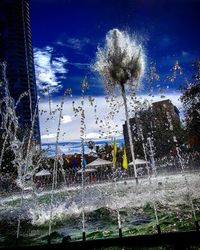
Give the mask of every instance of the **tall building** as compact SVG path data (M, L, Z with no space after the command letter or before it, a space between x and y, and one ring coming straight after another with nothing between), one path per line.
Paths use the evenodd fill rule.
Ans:
M37 96L35 74L33 56L32 42L30 21L29 8L29 0L0 0L0 62L6 62L7 66L6 73L8 81L9 89L10 94L16 102L21 94L26 91L30 94L25 97L23 97L18 106L16 111L20 127L23 132L30 130L34 113L36 108L36 117L34 129L33 134L33 140L40 144L40 135L39 124L38 111L36 107L37 103Z
M179 113L178 109L174 106L170 100L164 100L162 101L154 102L150 108L136 113L135 117L129 119L130 123L134 145L134 149L136 157L144 157L143 146L144 144L148 149L149 139L154 147L153 149L156 156L159 157L163 156L169 153L175 146L174 135L180 143L182 138L181 129L181 125L180 120ZM125 143L127 150L127 154L130 161L131 157L129 141L127 129L127 125L126 122L123 126L123 131Z

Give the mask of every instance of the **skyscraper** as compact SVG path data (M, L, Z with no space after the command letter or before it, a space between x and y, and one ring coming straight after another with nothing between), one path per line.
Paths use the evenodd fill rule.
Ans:
M36 117L33 134L33 140L36 140L40 145L40 136L38 112L36 105L37 105L37 96L35 74L33 56L32 42L30 21L29 8L29 0L1 0L0 3L0 62L7 62L7 68L6 73L8 81L9 89L11 97L13 97L16 103L21 94L26 91L30 94L22 99L19 104L16 111L21 129L25 129L30 130L33 116L36 109Z

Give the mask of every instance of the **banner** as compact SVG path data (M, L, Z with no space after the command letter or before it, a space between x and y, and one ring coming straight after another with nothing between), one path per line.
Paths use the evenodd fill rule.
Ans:
M113 164L116 164L117 160L117 149L116 138L114 138L114 142L113 153Z
M124 151L123 160L123 164L122 165L124 169L128 169L128 161L127 160L126 149L124 145Z
M86 167L86 160L84 150L84 145L82 145L82 168L85 169Z

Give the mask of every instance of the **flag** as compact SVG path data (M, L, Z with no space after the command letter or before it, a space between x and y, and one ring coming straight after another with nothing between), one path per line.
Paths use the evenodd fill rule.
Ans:
M117 158L117 149L116 138L114 138L114 142L113 153L113 163L116 164Z
M124 151L123 160L123 164L122 165L124 169L128 169L128 163L126 153L126 149L124 146Z
M82 145L82 168L85 169L86 167L86 160L84 150L84 145Z

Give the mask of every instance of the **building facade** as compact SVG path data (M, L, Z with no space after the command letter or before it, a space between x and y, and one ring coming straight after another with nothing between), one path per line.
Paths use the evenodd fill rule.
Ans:
M8 86L11 97L15 100L15 104L22 93L26 92L29 94L22 98L17 107L16 112L22 136L30 130L35 112L35 122L33 134L33 139L38 144L40 144L40 136L39 121L37 103L37 95L35 75L33 55L31 31L29 8L29 0L1 0L0 3L0 62L6 62L6 74L8 82Z
M135 117L129 119L130 123L134 145L134 151L137 158L144 158L144 145L148 154L149 151L149 147L153 147L153 152L156 157L161 157L171 152L175 146L177 140L180 144L182 139L181 126L180 118L178 109L174 106L170 100L165 100L161 101L152 103L152 106L146 110L140 111L134 115ZM123 126L123 131L125 143L127 150L127 154L130 162L131 157L129 141L127 129L127 125L126 122Z

